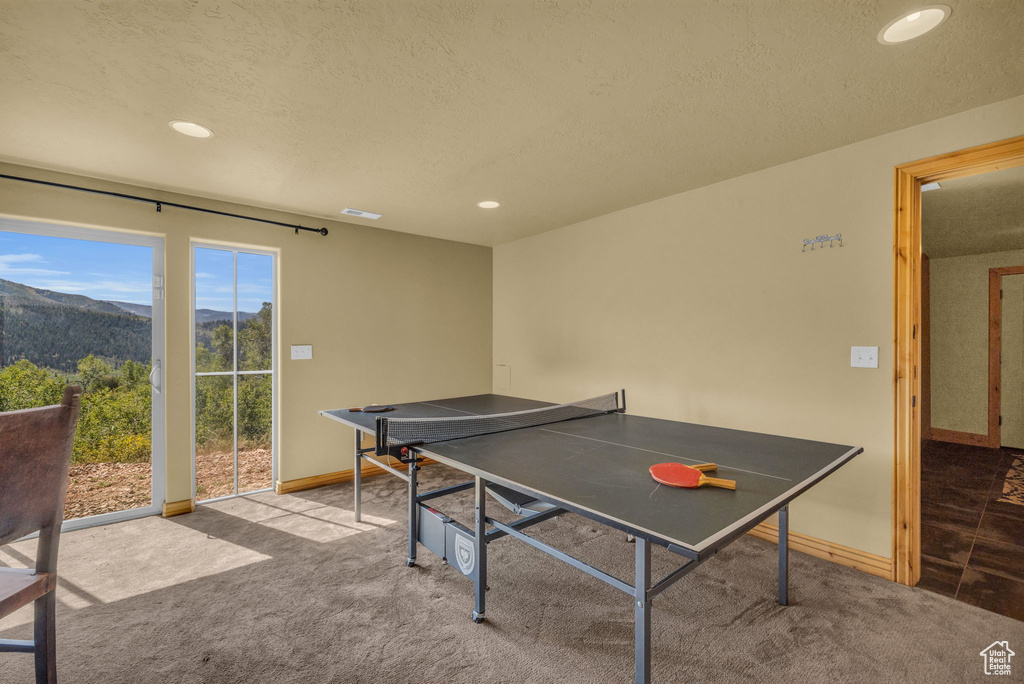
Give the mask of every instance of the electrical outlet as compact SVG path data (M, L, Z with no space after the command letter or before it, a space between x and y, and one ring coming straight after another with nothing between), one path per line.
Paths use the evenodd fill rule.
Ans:
M313 358L312 345L291 345L291 360L309 360Z
M870 368L878 368L878 347L851 346L851 367Z

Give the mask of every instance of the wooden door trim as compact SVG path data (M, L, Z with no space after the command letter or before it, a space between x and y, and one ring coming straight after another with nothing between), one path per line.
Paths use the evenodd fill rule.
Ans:
M920 366L921 388L919 400L921 415L921 431L923 439L938 439L933 432L931 421L931 358L930 285L930 260L926 254L922 254L921 267L921 318L920 335L921 353Z
M1002 277L1006 275L1017 275L1024 274L1024 266L989 268L989 306L988 339L989 352L988 367L988 434L990 447L997 448L1001 447L1001 392L1002 302Z
M921 199L920 186L924 183L957 178L1024 165L1024 136L1013 138L905 164L895 167L894 230L894 420L895 436L892 507L893 511L893 580L912 586L920 579L920 458L921 418L919 406L921 342L917 332L921 330Z

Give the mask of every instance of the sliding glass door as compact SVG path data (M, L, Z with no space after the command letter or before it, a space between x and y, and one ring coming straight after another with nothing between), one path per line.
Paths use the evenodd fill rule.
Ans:
M163 238L0 218L0 412L59 403L65 383L83 385L82 407L74 445L65 510L65 530L158 513L164 498L164 410L162 390L164 322Z
M193 244L193 343L194 491L197 502L271 489L276 476L275 441L275 360L276 318L274 302L276 275L275 255L271 252L198 244Z

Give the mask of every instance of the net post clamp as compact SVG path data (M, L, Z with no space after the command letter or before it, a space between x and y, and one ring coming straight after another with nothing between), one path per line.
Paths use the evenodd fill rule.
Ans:
M387 455L396 458L404 463L422 462L424 459L418 456L411 448L422 445L425 442L419 441L398 445L387 445L385 449Z

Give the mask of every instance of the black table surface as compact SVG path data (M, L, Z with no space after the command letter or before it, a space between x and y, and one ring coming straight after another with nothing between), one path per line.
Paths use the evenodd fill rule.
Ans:
M417 446L417 450L441 463L602 519L700 553L715 550L815 484L861 452L862 448L618 413L612 413L528 428ZM396 418L478 415L533 409L552 404L502 395L487 394L395 405L396 410L383 413L357 413L342 409L320 413L366 432L374 433L377 416ZM683 489L659 484L648 474L651 464L676 461L687 464L714 462L719 467L708 476L736 480L736 491L710 487Z

